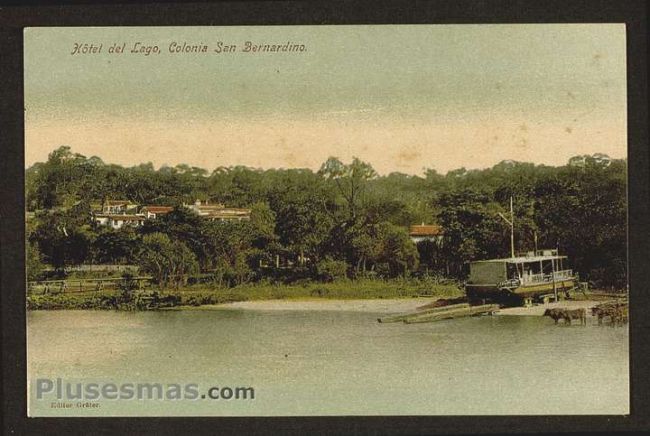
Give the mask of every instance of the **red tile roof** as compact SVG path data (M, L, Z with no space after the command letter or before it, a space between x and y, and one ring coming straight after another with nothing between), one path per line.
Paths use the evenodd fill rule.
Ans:
M110 219L114 220L131 221L144 221L145 217L137 215L104 215L106 216Z
M442 226L437 225L411 225L409 235L412 236L438 236L443 234Z
M107 205L120 205L135 204L128 200L106 200L105 203Z
M194 205L194 207L201 211L222 210L225 206L221 204L213 204L211 205Z
M143 210L144 209L149 212L154 213L162 214L170 212L174 209L170 206L144 206Z

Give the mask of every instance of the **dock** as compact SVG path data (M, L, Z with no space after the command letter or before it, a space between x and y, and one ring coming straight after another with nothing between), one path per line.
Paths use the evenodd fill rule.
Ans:
M413 323L430 322L446 319L450 319L485 314L491 314L499 310L499 305L495 304L490 304L475 306L471 306L467 303L456 304L440 307L401 314L378 318L378 322L382 323L401 322L409 324Z
M426 314L430 314L444 312L450 310L454 310L471 307L468 303L459 304L439 307L424 310L420 310L416 312L410 312L376 319L381 323L401 322L408 318Z
M426 314L420 314L404 319L403 322L407 324L429 322L472 316L492 314L499 310L499 305L495 304L485 304L487 305L472 306L465 308L461 308Z

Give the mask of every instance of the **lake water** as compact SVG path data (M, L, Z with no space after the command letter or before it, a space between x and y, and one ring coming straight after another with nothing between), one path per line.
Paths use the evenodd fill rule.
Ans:
M30 415L37 416L258 415L402 415L551 414L629 414L628 328L595 326L595 320L588 318L588 326L555 326L549 318L520 316L487 316L413 325L376 323L379 314L356 312L231 310L233 309L147 312L71 311L28 312L28 376L30 387ZM52 409L53 394L36 400L35 381L39 378L61 379L64 385L78 383L197 383L202 394L210 387L254 387L254 400L199 399L195 400L99 400L99 408Z

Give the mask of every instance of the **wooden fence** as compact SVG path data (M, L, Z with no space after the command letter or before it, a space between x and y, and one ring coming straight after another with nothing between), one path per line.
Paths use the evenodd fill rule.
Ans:
M27 292L32 295L39 294L53 294L64 293L87 292L99 292L105 289L118 289L120 284L125 284L127 281L132 282L134 288L140 290L150 286L152 283L152 277L146 276L138 276L127 279L120 277L84 279L76 279L33 281L27 282Z

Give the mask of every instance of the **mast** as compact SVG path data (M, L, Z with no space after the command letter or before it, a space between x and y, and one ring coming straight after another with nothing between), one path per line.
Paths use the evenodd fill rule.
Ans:
M511 195L510 200L510 213L511 221L510 219L511 231L511 255L513 259L515 257L514 240L514 221L513 202L513 198Z
M511 253L511 257L514 258L515 257L514 242L514 219L513 202L513 198L511 195L510 200L510 219L506 218L502 213L498 213L500 217L510 225L510 237Z
M556 268L555 267L555 263L556 259L551 259L552 265L552 279L553 289L555 301L556 303L558 300L558 292L556 284L555 276L555 272Z

